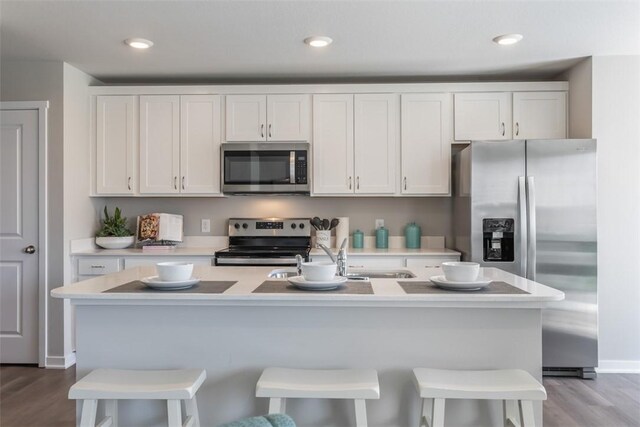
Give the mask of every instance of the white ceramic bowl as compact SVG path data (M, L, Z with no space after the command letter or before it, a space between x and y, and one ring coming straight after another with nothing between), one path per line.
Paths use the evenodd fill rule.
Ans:
M184 262L162 262L156 264L156 268L160 280L165 281L185 281L191 279L193 268L193 264Z
M95 240L96 245L106 249L121 249L126 248L132 245L135 240L135 236L117 237L111 236L106 237L96 237Z
M302 273L305 280L312 281L330 281L335 277L337 269L337 265L335 263L327 262L302 262Z
M479 273L479 264L474 262L443 262L442 267L445 277L448 281L461 282L472 282L478 279Z

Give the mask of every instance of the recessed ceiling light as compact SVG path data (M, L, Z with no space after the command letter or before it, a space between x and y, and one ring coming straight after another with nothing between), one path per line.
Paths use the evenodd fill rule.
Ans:
M492 38L494 42L500 45L511 45L517 43L523 39L523 36L520 34L505 34Z
M127 39L123 42L133 48L140 49L147 49L153 46L153 42L149 40L140 38L129 38L131 39Z
M305 43L313 47L324 47L332 43L333 40L329 37L325 36L313 36L305 39L304 40Z

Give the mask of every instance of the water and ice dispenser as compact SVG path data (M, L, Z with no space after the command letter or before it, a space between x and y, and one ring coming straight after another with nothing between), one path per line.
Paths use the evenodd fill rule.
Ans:
M510 218L483 218L483 260L486 262L514 262L514 248L515 244L514 233L514 219Z

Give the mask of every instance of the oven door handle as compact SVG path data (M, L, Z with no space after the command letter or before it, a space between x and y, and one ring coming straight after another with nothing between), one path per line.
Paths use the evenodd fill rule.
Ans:
M255 265L259 264L278 265L296 265L296 258L216 258L216 265Z

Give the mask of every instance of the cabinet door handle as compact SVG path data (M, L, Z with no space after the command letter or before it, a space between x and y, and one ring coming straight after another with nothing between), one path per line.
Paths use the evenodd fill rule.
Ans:
M352 176L349 176L349 188L351 191L352 187Z
M359 180L359 176L357 176L356 179L356 189L358 189L359 191L360 187Z
M502 136L506 135L505 134L505 125L503 121L501 124L502 132Z
M261 137L264 138L264 124L261 124Z
M133 189L131 187L131 177L128 177L127 184L128 190L129 190Z
M177 176L174 176L174 189L176 190L178 189L177 184Z
M103 269L106 267L103 265L91 265L91 268L94 269Z
M407 190L407 179L408 178L404 177L404 190Z
M519 134L519 124L520 123L516 122L516 131L515 133L517 137Z
M272 125L273 124L269 124L268 127L268 137L271 138L272 136L272 131L271 133Z
M182 176L182 190L185 190L185 176Z

